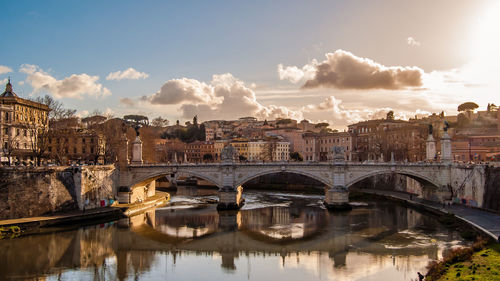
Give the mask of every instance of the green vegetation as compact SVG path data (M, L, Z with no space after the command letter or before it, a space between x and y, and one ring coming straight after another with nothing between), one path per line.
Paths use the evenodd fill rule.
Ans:
M318 123L313 126L316 128L328 127L329 125L329 123L323 122L319 123Z
M392 110L388 112L386 116L386 119L389 120L394 120L394 110L393 112Z
M283 125L292 123L292 120L290 119L281 119L277 120L276 124L281 125ZM265 123L267 121L266 119Z
M476 103L472 102L466 102L461 104L460 104L457 109L457 111L461 112L464 111L472 111L478 108L479 107Z
M465 248L455 249L441 262L434 262L429 265L426 280L432 281L437 280L500 280L500 244L496 243L490 244L486 244L486 240L480 238L473 246Z
M290 155L290 159L291 159L295 161L303 161L303 157L300 153L296 152L291 152Z
M500 280L500 243L487 245L484 249L474 253L470 259L466 261L454 263L448 267L446 272L439 280Z

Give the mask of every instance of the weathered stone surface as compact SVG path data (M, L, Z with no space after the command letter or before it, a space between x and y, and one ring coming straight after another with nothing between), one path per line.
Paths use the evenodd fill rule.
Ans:
M325 207L329 210L336 211L350 210L353 208L352 207L349 203L349 194L348 189L342 186L338 186L336 187L330 188L326 190L324 203Z
M83 200L87 195L91 205L87 208L91 208L99 206L98 201L113 195L113 181L114 166L98 166L90 167L74 167L38 168L4 168L0 169L0 219L18 218L41 215L54 212L76 210L83 207Z
M484 191L483 202L483 207L489 209L500 211L500 167L487 167L485 173L486 179Z

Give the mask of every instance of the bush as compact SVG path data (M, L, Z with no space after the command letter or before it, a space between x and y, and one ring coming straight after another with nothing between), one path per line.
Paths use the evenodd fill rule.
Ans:
M474 252L482 250L485 246L487 242L483 237L479 237L477 241L470 247L455 249L451 251L449 255L439 262L435 261L430 262L427 268L428 271L426 276L426 280L432 281L433 280L438 280L446 271L449 266L456 263L465 261L470 260Z

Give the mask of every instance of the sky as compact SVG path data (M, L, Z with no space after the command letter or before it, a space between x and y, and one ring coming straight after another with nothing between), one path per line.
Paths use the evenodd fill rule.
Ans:
M128 114L139 114L154 118L160 116L172 122L190 120L196 114L201 121L216 119L234 119L245 116L254 116L260 119L290 118L315 122L326 121L334 128L342 130L349 124L367 119L383 117L392 109L396 117L405 119L443 111L448 115L457 114L456 107L463 102L474 101L483 109L490 103L500 104L500 16L500 1L436 0L299 1L295 0L255 1L2 1L0 60L0 81L3 85L11 77L15 93L24 98L50 94L83 117L97 110L119 117Z

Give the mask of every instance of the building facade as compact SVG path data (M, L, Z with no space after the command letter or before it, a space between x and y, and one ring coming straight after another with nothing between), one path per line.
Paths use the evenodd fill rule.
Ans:
M50 130L49 139L48 153L51 160L59 165L80 164L104 164L105 141L103 136L92 130L76 128L55 128Z
M186 144L185 148L185 152L188 162L193 163L214 162L215 158L214 143L205 141L197 141L190 143Z
M48 121L49 107L43 104L20 98L14 93L9 79L4 92L0 96L0 141L1 147L0 156L2 164L10 164L14 163L21 164L33 163L36 159L40 160L43 157L46 146L46 141L48 126Z

